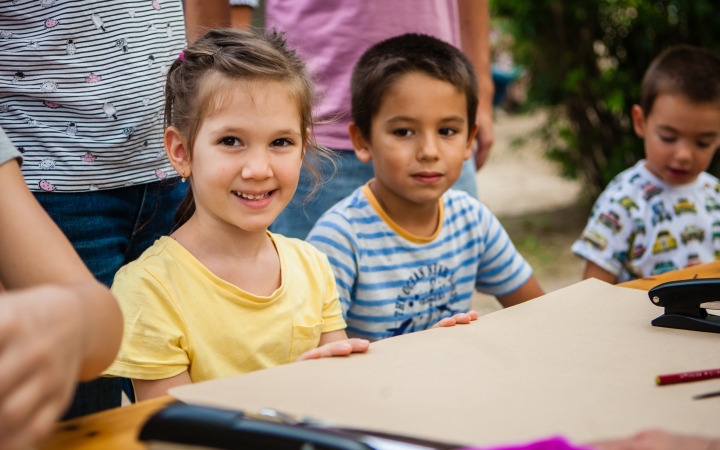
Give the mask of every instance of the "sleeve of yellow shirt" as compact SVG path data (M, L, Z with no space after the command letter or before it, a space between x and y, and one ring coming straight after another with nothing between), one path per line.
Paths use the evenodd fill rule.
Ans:
M324 322L322 332L325 333L345 329L346 324L342 316L342 312L334 274L326 256L317 250L317 252L321 259L324 277L326 281L325 297L323 307L323 318Z
M168 291L158 279L142 266L136 264L132 264L122 269L116 276L111 290L118 300L124 315L124 333L120 351L115 361L103 374L107 375L147 380L163 379L177 375L188 369L190 359L187 352L188 340L185 323L180 312Z

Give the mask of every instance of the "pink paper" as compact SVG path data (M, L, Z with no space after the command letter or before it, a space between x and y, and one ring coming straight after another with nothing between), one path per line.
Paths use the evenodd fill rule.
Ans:
M564 437L553 437L548 439L525 444L509 446L495 447L468 447L460 450L592 450L588 447L571 445Z

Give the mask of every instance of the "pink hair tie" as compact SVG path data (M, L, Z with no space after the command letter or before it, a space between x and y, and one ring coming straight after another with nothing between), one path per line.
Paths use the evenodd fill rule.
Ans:
M185 56L185 52L183 51L181 51L178 56L178 58L181 62L183 61Z

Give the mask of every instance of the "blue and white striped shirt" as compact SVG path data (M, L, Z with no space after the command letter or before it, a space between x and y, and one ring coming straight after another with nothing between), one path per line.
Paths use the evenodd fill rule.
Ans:
M349 336L376 340L429 328L442 318L469 310L473 288L491 295L504 296L521 287L532 275L532 268L517 251L497 218L482 204L464 192L449 190L439 200L440 212L439 227L431 237L414 236L397 225L382 209L369 187L365 185L326 212L315 225L307 239L312 244L327 255L334 272Z

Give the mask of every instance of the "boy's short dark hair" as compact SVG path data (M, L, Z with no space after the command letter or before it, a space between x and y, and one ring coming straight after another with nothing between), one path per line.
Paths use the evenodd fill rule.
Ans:
M720 55L711 50L687 45L679 45L665 51L654 60L646 72L642 81L640 105L646 118L650 113L656 98L661 94L680 94L695 103L704 103L720 101Z
M386 92L400 77L409 73L422 73L451 84L464 94L466 98L469 130L474 126L478 104L479 86L475 72L468 58L454 46L433 37L420 34L409 33L382 41L374 45L365 52L355 66L352 75L351 85L352 115L353 122L365 138L369 138L372 119L379 109Z

